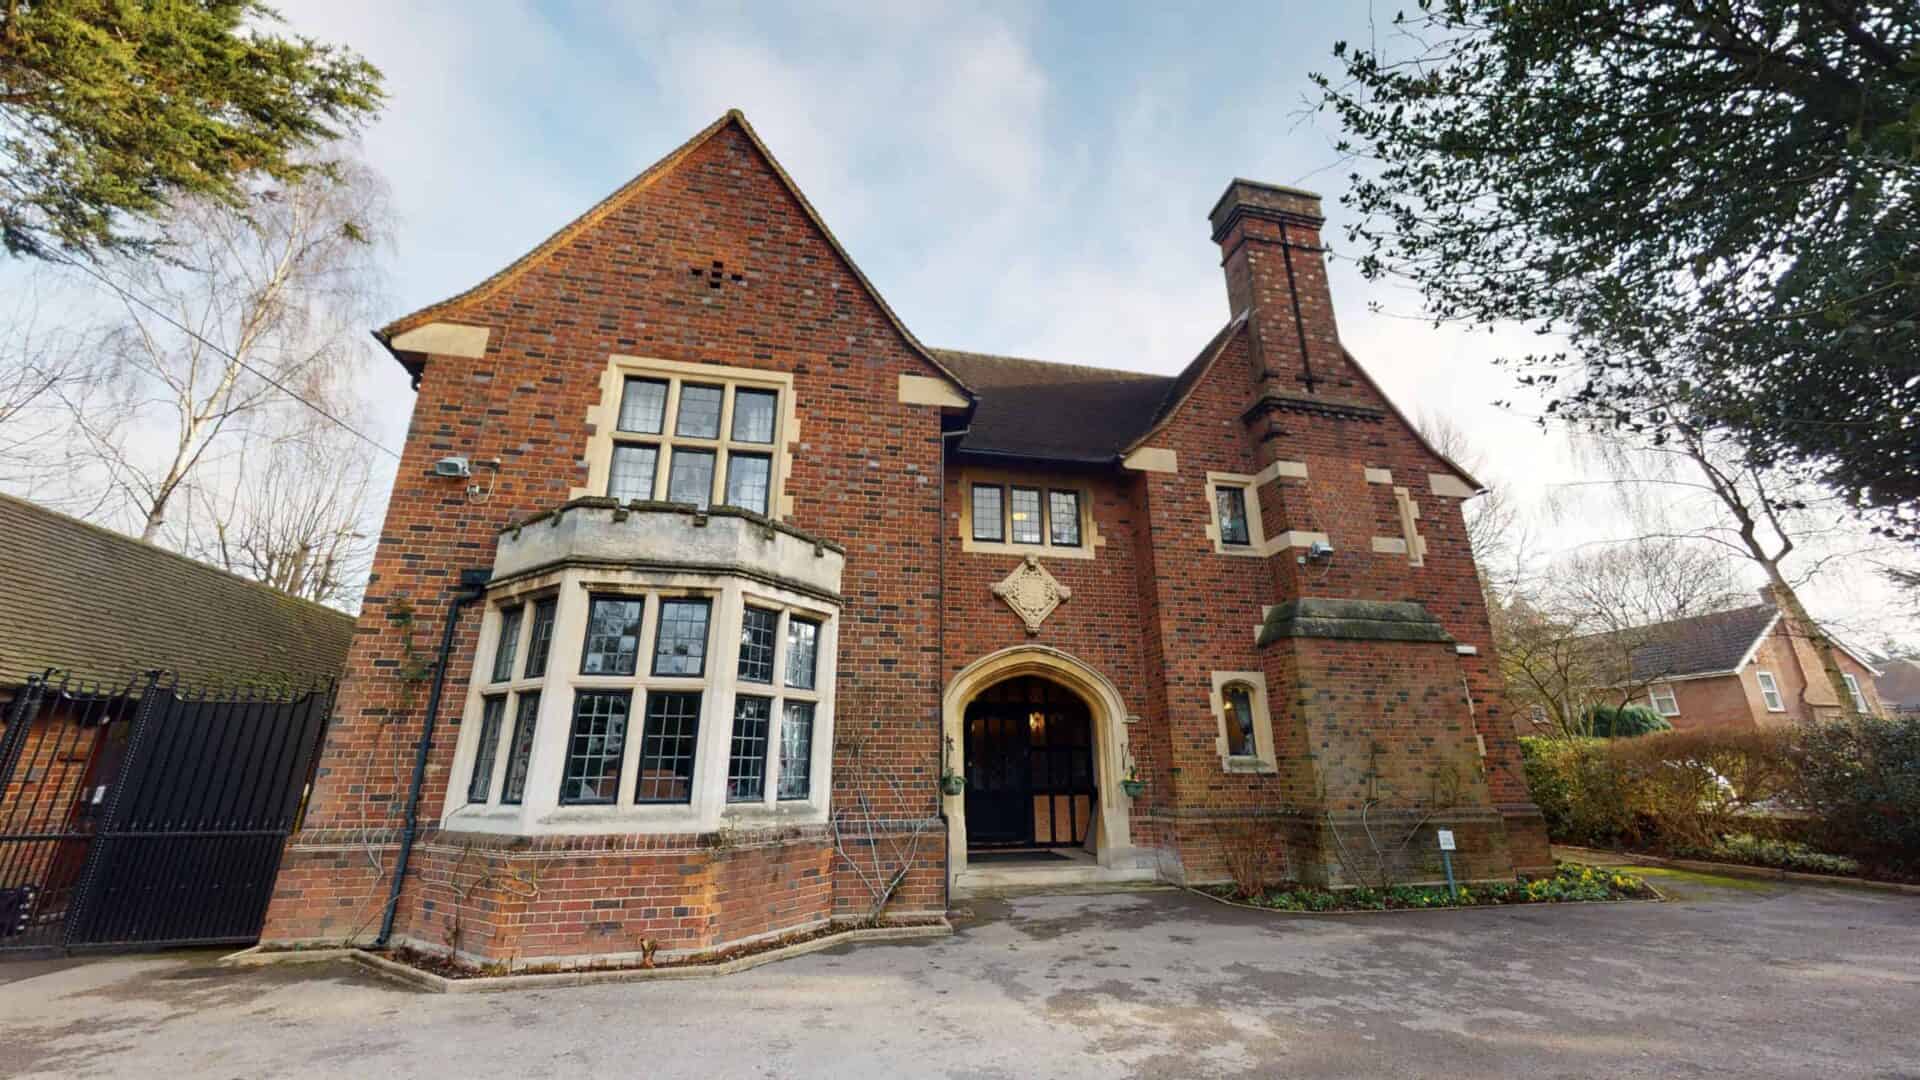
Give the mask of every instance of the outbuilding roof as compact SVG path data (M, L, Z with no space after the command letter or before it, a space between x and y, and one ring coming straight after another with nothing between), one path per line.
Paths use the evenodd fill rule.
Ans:
M15 686L50 667L90 679L118 682L154 668L172 672L199 683L302 687L337 676L344 664L356 620L342 612L298 598L156 546L13 497L0 495L0 687Z

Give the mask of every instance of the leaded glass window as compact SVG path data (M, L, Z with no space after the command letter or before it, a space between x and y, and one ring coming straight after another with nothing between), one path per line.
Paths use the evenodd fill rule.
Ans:
M692 504L703 510L710 506L715 460L714 451L675 447L671 457L668 498L671 502Z
M736 389L732 427L732 440L741 442L772 443L774 435L778 394L772 391Z
M1050 542L1057 546L1079 546L1081 542L1080 509L1080 497L1077 491L1049 490L1049 512Z
M810 690L815 688L819 629L819 623L791 616L788 621L787 642L786 686Z
M652 445L636 444L616 444L613 450L609 471L608 496L623 503L635 501L648 501L654 499L653 490L658 460L658 448Z
M1004 538L1002 498L1002 489L994 485L975 484L972 488L972 532L974 541L1001 542Z
M511 679L515 662L523 612L523 607L515 606L502 612L499 635L497 639L491 674L491 682L503 682Z
M779 613L774 611L749 606L744 610L740 654L737 674L741 680L758 683L771 683L773 679L775 644Z
M1215 490L1217 524L1221 544L1246 546L1251 544L1246 513L1245 492L1241 487L1219 486Z
M714 439L719 436L724 388L719 386L682 384L675 433L682 437Z
M662 380L629 377L625 380L617 428L625 432L658 434L662 431L668 388L668 384Z
M771 720L772 698L740 694L736 699L729 763L727 798L729 802L747 802L758 801L764 798L769 728Z
M631 692L621 691L581 691L576 693L573 720L559 801L564 805L613 803L617 798Z
M1235 683L1222 688L1222 697L1229 756L1257 756L1258 752L1254 735L1251 691L1245 684Z
M777 795L779 799L807 799L810 795L810 773L815 705L810 702L789 700L785 704L785 712L781 728L780 753L780 770Z
M689 802L691 797L701 698L700 692L649 691L646 696L646 714L635 788L635 802Z
M766 455L734 453L728 457L727 475L726 504L762 514L767 514L770 483L771 458Z
M489 800L498 748L500 732L506 706L506 697L494 696L483 699L483 711L475 757L467 794L467 802L483 804Z
M551 652L551 642L556 612L556 600L551 597L534 603L532 623L523 677L530 679L545 676Z
M704 662L710 604L706 599L668 599L661 602L653 669L654 675L698 677L704 673Z
M1011 487L1010 492L1010 532L1012 542L1024 544L1040 544L1042 540L1040 493L1038 489Z
M635 672L645 600L639 598L595 597L591 601L582 669L583 674L629 675Z
M539 692L523 692L518 696L514 731L510 745L507 772L501 799L504 805L517 805L522 802L536 729L538 711L541 696Z

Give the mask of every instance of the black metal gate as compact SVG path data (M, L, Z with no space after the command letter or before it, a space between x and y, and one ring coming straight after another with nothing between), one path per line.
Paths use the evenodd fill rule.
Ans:
M12 703L0 742L0 951L100 949L251 942L258 938L285 841L302 807L331 705L332 687L296 694L254 692L218 697L198 695L155 676L118 691L51 677L31 679Z

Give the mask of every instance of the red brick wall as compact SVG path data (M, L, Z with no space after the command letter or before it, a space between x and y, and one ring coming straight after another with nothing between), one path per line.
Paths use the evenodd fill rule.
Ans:
M788 371L794 375L800 429L788 490L796 497L792 524L847 547L835 721L841 734L861 733L927 781L886 814L909 818L938 812L934 779L938 739L937 568L924 543L938 529L940 443L937 411L898 403L898 375L938 375L904 340L738 125L728 124L643 189L496 292L437 315L445 321L490 328L486 354L477 361L437 355L426 366L308 819L308 831L368 830L375 845L392 844L428 687L419 674L434 652L449 591L461 568L490 566L498 527L561 502L586 481L587 409L598 403L600 377L610 353ZM331 850L308 851L296 836L287 860L286 885L268 918L267 939L294 938L322 920L301 911L315 890L368 894L385 888L375 875L323 887L314 883L340 862ZM460 484L427 477L430 462L449 453L504 462L492 495L483 505L467 501ZM435 738L421 811L430 821L442 803L459 717L448 707ZM480 618L469 609L456 638L446 684L455 702L469 675ZM715 290L688 272L716 260L747 279ZM328 895L326 903L348 908L361 897Z

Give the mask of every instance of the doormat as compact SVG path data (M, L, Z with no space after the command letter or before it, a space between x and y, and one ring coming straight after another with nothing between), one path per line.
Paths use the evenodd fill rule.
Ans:
M1069 857L1056 851L1040 849L1036 850L983 851L968 852L968 860L969 864L1044 862L1057 860L1068 861Z

